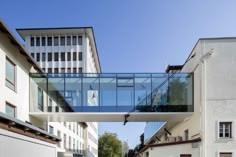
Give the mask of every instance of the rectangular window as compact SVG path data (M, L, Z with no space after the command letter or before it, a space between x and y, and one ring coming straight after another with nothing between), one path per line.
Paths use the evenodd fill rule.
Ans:
M58 68L54 68L54 73L59 73L59 72Z
M189 130L188 129L184 131L184 136L186 141L189 140Z
M65 45L65 37L64 36L60 38L60 45L63 46Z
M71 45L71 37L69 36L67 36L67 45Z
M52 68L48 68L48 73L52 73Z
M34 58L34 53L31 53L32 58Z
M59 41L58 37L54 37L54 46L58 46L59 42L58 39Z
M58 57L58 52L55 52L54 55L54 61L58 61L59 55Z
M219 125L219 137L222 138L232 138L232 122L220 122Z
M72 39L72 44L75 45L76 45L77 41L76 43L76 36L73 36Z
M67 68L67 73L71 73L71 68Z
M65 68L61 68L61 73L65 73Z
M71 61L71 52L67 52L67 61Z
M46 41L45 37L42 37L42 46L45 46L46 45Z
M46 53L44 51L42 54L42 61L46 61Z
M58 129L57 134L57 135L60 139L61 137L61 133ZM61 142L58 142L58 147L61 147Z
M76 73L77 72L76 68L73 68L73 73Z
M48 54L48 61L52 61L52 53L50 51Z
M180 157L192 157L192 155L190 154L181 154Z
M79 52L79 61L82 61L82 52Z
M52 46L52 37L48 37L47 40L47 44L48 46Z
M52 134L54 133L54 128L51 126L49 126L49 133Z
M232 157L232 153L230 152L221 152L220 155L220 157Z
M31 46L34 46L34 37L31 37L30 40Z
M65 52L61 52L61 61L65 61Z
M66 149L66 134L64 134L64 149Z
M36 46L40 46L40 37L36 37Z
M44 106L43 99L43 90L39 88L38 89L38 109L42 111L43 111L43 104Z
M77 53L75 52L73 52L73 61L76 61L77 59Z
M82 71L82 67L79 68L79 73L80 73L84 72Z
M6 76L5 81L5 85L11 89L15 91L15 84L16 78L15 65L10 59L6 57L6 69L5 74Z
M82 45L82 36L79 36L78 39L78 44L81 45Z
M40 53L37 53L36 56L36 61L39 62L40 60Z
M16 117L16 107L13 105L7 102L6 103L5 113L10 116L15 117Z
M43 68L42 69L45 73L45 68Z

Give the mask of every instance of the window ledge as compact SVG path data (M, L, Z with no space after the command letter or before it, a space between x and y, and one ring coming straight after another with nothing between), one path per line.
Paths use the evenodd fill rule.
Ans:
M235 141L235 139L233 138L219 138L215 141L218 143L226 143Z

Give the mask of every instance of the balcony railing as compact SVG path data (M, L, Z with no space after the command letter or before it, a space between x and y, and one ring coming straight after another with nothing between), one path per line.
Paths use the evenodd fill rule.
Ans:
M47 112L193 112L193 73L144 73L146 74L138 73L125 73L79 74L61 74L48 74L30 73L31 80L30 87L30 102L31 106L30 108L32 112L42 111ZM44 91L43 97L37 92L42 90Z

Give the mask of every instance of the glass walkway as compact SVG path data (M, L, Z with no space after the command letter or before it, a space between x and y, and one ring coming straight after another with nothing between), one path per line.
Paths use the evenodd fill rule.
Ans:
M33 112L106 112L126 112L130 113L143 112L193 112L193 73L114 73L88 74L60 74L54 74L46 73L48 74L31 73L30 76L30 111Z

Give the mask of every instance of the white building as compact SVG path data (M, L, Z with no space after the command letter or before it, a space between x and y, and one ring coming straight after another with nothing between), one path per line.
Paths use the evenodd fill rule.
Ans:
M61 139L51 134L44 130L46 124L43 122L33 118L29 114L29 83L30 79L29 74L31 72L42 72L42 70L38 67L36 62L32 59L25 49L21 45L4 23L0 19L0 90L0 94L1 92L0 101L0 157L13 157L18 156L31 157L32 155L36 157L46 156L51 157L57 157L57 150L56 145Z
M21 29L17 29L18 32L25 41L25 46L28 51L35 60L40 67L47 73L100 73L101 71L93 30L91 27L79 27L77 28L39 28ZM92 156L97 157L98 153L98 126L96 122L83 123L71 122L66 122L62 123L56 122L48 122L48 131L62 138L62 142L58 144L58 148L59 154L63 156L73 155L82 156L80 155L88 156ZM53 104L50 106L56 106L56 102L49 100Z
M228 157L232 157L236 156L236 131L235 127L236 111L236 96L235 92L236 80L236 72L235 68L236 64L236 38L208 38L206 39L199 39L183 66L169 66L167 70L169 73L177 71L194 73L194 111L192 115L186 118L180 123L168 126L168 124L164 124L149 138L145 142L145 147L136 156L149 157Z

